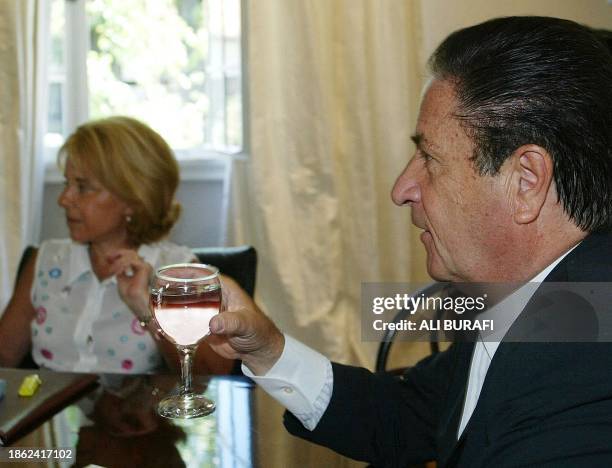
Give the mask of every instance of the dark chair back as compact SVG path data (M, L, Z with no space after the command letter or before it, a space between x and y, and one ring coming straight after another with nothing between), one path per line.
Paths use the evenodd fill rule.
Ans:
M18 280L22 273L25 266L32 255L38 249L32 245L26 247L23 253L18 266L14 289L17 287Z
M35 253L37 249L32 245L26 247L23 253L18 266L17 273L14 286L14 291L17 286L18 280L23 272L24 268L31 256ZM39 367L35 362L32 357L31 352L28 352L24 357L17 367L21 369L38 369Z
M231 277L253 298L255 287L257 260L256 250L251 246L240 246L238 247L216 247L194 248L193 251L201 263L209 264L218 267L221 273Z

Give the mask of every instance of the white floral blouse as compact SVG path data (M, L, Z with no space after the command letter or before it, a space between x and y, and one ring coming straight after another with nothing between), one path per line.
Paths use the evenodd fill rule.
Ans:
M67 239L43 241L38 252L31 297L37 315L31 326L33 359L41 367L61 371L125 373L142 373L150 371L160 366L162 359L150 334L143 329L135 316L120 298L115 276L100 282L92 270L86 245L78 244ZM137 253L155 268L168 264L188 262L195 258L190 249L167 241L141 246Z

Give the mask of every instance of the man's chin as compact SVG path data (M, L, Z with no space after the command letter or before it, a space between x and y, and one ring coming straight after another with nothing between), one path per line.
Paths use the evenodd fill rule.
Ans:
M428 267L428 273L431 278L436 281L441 282L449 282L453 280L447 275L449 274L445 274L435 271Z
M427 247L427 271L430 277L434 280L440 282L448 282L453 281L452 275L450 273L447 269L443 267L434 255L430 251Z

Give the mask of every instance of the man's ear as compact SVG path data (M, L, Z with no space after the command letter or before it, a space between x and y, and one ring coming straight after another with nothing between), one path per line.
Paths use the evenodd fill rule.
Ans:
M549 153L542 147L535 145L523 145L513 152L512 157L516 183L513 190L515 199L513 218L519 224L527 224L533 222L539 215L546 199L553 177L553 163Z

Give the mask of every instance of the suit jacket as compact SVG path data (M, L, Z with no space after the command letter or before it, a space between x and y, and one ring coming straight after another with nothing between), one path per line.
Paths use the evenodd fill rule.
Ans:
M433 459L438 460L438 466L492 467L547 466L553 467L612 466L612 342L597 342L599 331L596 323L579 329L575 342L534 342L502 341L492 360L475 410L458 441L457 434L464 401L474 343L455 343L446 351L422 360L400 380L389 375L376 375L364 369L333 363L334 381L331 401L315 430L308 432L291 413L285 413L285 425L292 434L325 446L352 458L367 461L378 467L402 467ZM612 235L605 233L590 235L558 264L547 278L546 282L612 282ZM532 298L509 332L509 337L518 329L523 336L539 337L543 317L548 319L564 314L563 310L578 310L590 325L600 317L609 317L612 313L599 303L596 308L580 298L574 300L563 294Z

